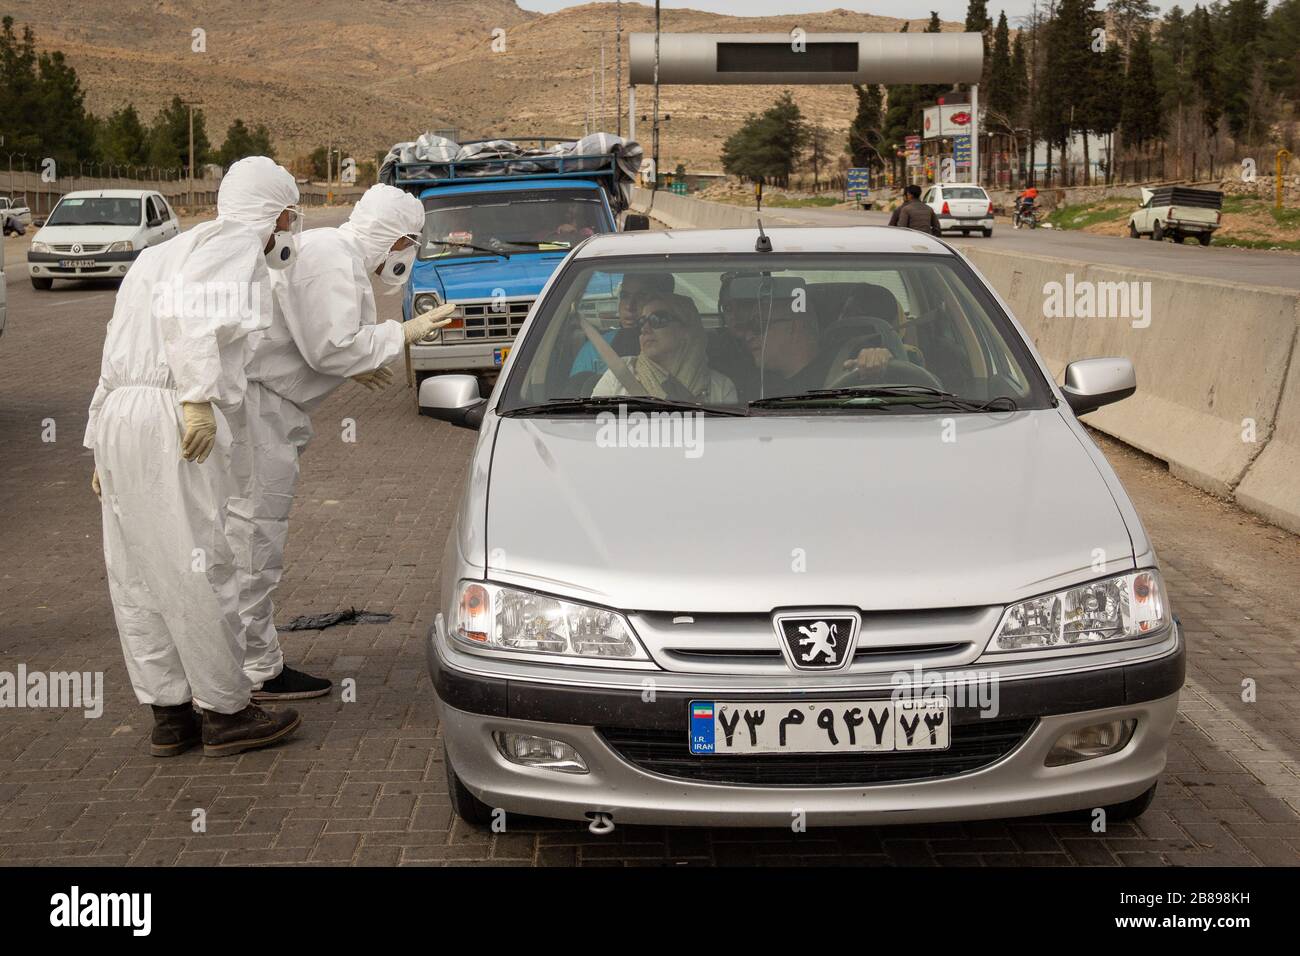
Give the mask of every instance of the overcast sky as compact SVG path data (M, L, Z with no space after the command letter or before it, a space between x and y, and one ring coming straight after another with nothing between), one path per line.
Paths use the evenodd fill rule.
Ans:
M913 19L927 18L931 10L936 10L943 20L964 21L968 0L662 0L663 9L682 7L735 15L745 14L757 16L824 11L839 8L886 16ZM987 5L991 17L996 21L999 12L1005 10L1010 21L1028 13L1032 5L1031 0L988 0ZM520 7L528 10L550 12L591 0L517 0ZM1156 6L1163 10L1172 4L1172 0L1155 0ZM1186 0L1182 5L1188 9L1197 0ZM1097 0L1096 7L1104 8L1106 0ZM669 16L667 28L672 28Z

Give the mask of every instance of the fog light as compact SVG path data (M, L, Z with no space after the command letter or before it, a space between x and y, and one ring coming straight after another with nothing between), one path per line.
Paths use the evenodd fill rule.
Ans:
M1123 749L1132 738L1137 722L1134 718L1091 725L1069 731L1058 739L1046 758L1045 765L1050 767L1065 765L1111 754Z
M587 773L588 769L583 759L576 749L565 742L548 738L524 734L496 732L493 736L501 754L512 763L567 773Z

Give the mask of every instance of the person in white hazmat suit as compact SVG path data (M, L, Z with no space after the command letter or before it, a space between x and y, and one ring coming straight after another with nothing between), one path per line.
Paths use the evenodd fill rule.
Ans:
M448 323L455 307L446 305L406 321L378 321L371 275L398 290L409 279L426 216L418 198L382 183L367 190L343 226L308 230L299 237L295 261L288 269L273 273L274 309L271 326L256 349L248 367L248 390L244 403L230 420L238 449L234 459L241 495L231 502L231 535L240 567L240 613L246 649L244 669L256 701L304 699L328 694L331 682L285 665L274 622L273 596L282 576L288 521L299 473L299 455L313 434L309 415L340 385L350 378L371 389L381 388L393 378L387 366L402 355L404 347Z
M154 709L151 753L161 757L177 755L202 742L206 756L222 756L272 744L295 731L301 720L294 710L268 711L250 701L251 685L244 673L236 570L225 521L226 506L236 490L231 464L232 438L225 416L243 400L251 349L272 315L268 263L281 266L291 257L298 192L292 175L265 157L250 157L231 166L218 189L217 217L141 253L122 282L105 338L100 378L90 406L84 445L94 451L93 489L100 496L108 584L129 676L139 701Z

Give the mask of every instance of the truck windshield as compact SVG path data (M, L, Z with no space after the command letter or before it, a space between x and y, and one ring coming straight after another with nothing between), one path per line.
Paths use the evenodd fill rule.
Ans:
M549 189L530 189L427 197L422 200L427 213L420 258L424 260L483 255L485 250L494 250L509 254L540 250L565 250L594 234L612 231L606 220L601 194L597 190L553 188Z
M45 224L49 226L84 225L138 225L141 220L141 203L139 198L117 197L105 197L83 198L70 197L62 200L52 213Z
M770 414L789 409L831 414L1007 411L1050 406L1052 397L1022 338L985 288L956 257L928 255L777 255L765 254L580 259L570 265L534 315L526 340L519 342L500 411L535 414L549 407L570 414L607 396L694 402L706 407Z

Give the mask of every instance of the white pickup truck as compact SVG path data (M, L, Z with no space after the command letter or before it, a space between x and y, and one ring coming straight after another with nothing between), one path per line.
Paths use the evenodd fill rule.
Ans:
M1202 246L1210 246L1212 233L1219 227L1223 193L1216 191L1177 186L1165 186L1152 189L1142 188L1142 205L1130 215L1128 227L1131 239L1147 236L1156 241L1168 239L1181 244L1186 237L1195 237Z
M27 206L21 205L19 201L6 196L0 196L0 231L4 235L21 234L33 224L31 212Z

